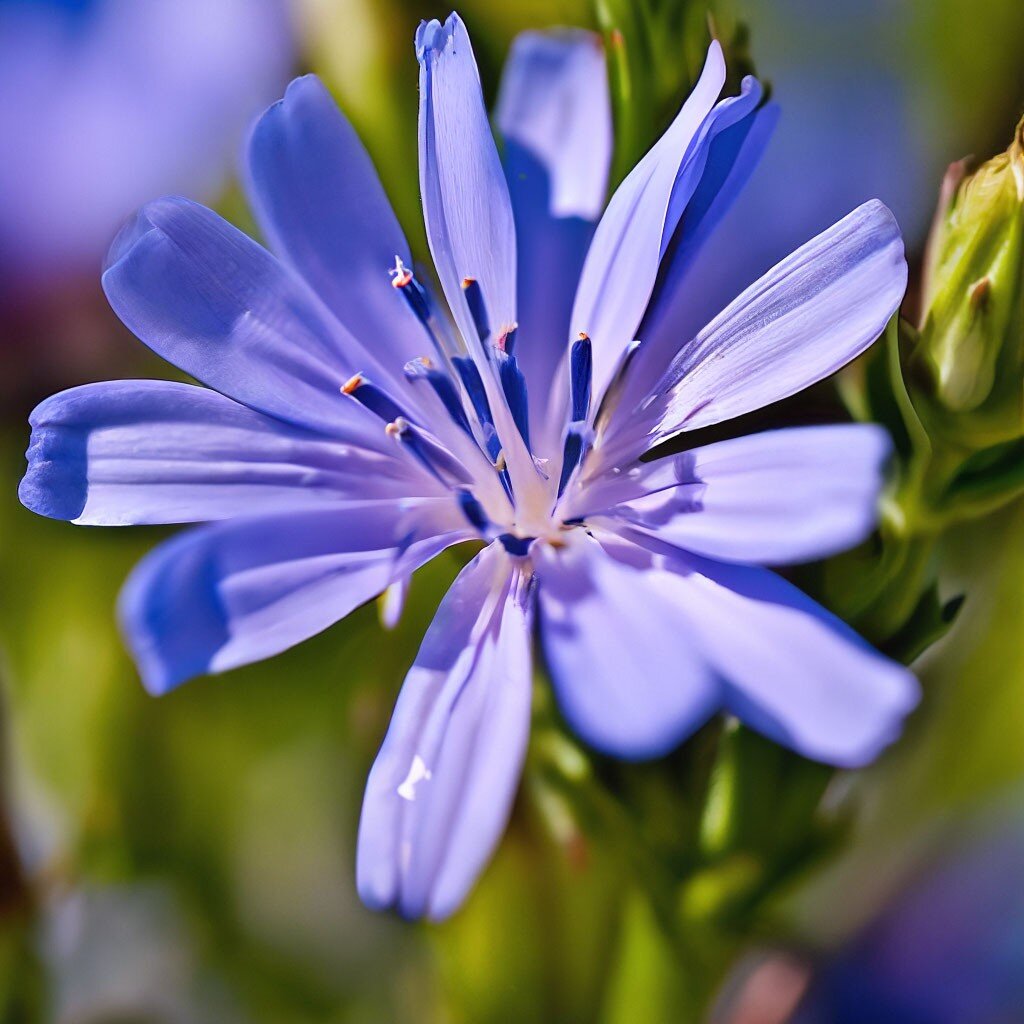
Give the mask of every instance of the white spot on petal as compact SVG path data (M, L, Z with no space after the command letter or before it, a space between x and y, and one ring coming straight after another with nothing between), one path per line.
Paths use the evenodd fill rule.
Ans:
M414 758L406 778L397 788L397 794L405 800L414 801L416 794L416 786L423 781L428 781L432 778L432 774L421 757L417 754Z

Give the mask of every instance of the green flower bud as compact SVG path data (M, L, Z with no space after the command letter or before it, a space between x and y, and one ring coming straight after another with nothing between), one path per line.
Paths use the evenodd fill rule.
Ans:
M929 368L934 397L942 409L965 416L956 429L970 435L975 444L992 444L1024 435L1024 190L1024 121L1020 122L1010 148L968 176L962 163L953 165L948 172L928 247L923 292L923 314L918 354Z

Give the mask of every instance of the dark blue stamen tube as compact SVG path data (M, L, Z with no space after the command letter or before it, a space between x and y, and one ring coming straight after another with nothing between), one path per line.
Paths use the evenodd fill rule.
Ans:
M513 419L528 450L530 449L528 398L526 380L518 365L514 356L505 355L500 357L498 362L500 382Z
M500 338L498 347L508 355L513 354L517 337L518 326L513 324Z
M560 499L573 473L581 462L583 451L583 433L574 427L570 427L565 439L563 457L563 461L557 494Z
M500 479L510 501L515 502L509 472L504 468L498 468L497 464L502 452L502 446L494 425L489 402L479 370L471 358L464 356L455 356L452 361L466 391L481 426L485 451L489 459L498 469Z
M466 472L459 462L453 458L448 451L431 439L403 417L389 423L386 429L388 433L408 448L412 455L439 481L450 486L453 479L463 481L467 480Z
M498 538L508 553L517 557L524 557L528 554L530 546L536 538L532 537L521 538L509 533L500 534Z
M410 272L406 271L404 275L393 282L395 287L401 294L414 314L424 326L428 326L432 315L428 293L424 289Z
M592 346L589 337L583 335L572 344L570 354L570 382L572 413L570 418L574 421L585 421L588 416L591 397L592 377Z
M342 393L350 396L387 423L391 422L399 418L406 418L403 410L385 392L361 375L357 374L350 379L342 388Z
M480 342L482 343L490 336L490 329L484 297L478 281L472 278L465 278L462 283L463 290Z
M483 382L480 372L471 358L466 356L455 356L452 361L466 391L475 412L481 424L493 426L493 418Z
M405 365L405 374L409 380L426 380L430 385L453 421L472 438L472 430L454 383L446 372L431 366L422 359L413 359Z
M478 500L468 489L459 489L458 498L462 511L472 526L485 536L490 533L492 526Z

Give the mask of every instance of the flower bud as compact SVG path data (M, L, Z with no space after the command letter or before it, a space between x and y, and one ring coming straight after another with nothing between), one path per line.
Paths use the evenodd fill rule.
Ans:
M947 173L939 209L927 247L919 355L929 368L936 400L944 410L968 416L959 426L975 440L990 444L1024 435L1024 409L1022 405L1022 368L1024 364L1024 121L1020 122L1010 148L967 176L963 163L953 165Z

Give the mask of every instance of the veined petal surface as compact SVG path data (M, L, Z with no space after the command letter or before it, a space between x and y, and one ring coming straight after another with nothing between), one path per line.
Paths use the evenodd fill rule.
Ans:
M727 420L789 396L834 373L866 349L882 332L903 298L908 277L903 244L895 218L881 202L871 200L791 255L738 297L690 342L684 344L656 391L650 408L637 413L639 422L656 421L648 436L653 442L681 432Z
M264 416L209 389L156 379L87 384L49 397L32 413L28 469L18 492L23 504L37 513L81 524L115 526L216 520L288 508L295 509L359 499L438 495L444 493L436 481L410 459L347 445Z
M420 66L420 183L426 229L435 267L452 312L472 352L477 335L462 284L468 277L479 283L493 337L516 322L516 237L509 193L484 104L477 66L466 28L458 15L452 13L443 25L436 21L422 23L416 37L416 51Z
M256 216L275 253L296 268L353 336L391 368L399 380L404 362L429 353L430 342L423 328L391 283L388 272L398 255L407 266L412 264L409 247L370 159L356 133L318 78L309 74L290 83L283 99L269 108L253 129L248 148L248 189Z
M161 694L197 674L222 671L272 656L322 631L452 544L471 536L450 498L360 503L255 516L196 528L160 545L133 570L122 592L119 608L122 628L148 690Z
M678 576L661 568L651 554L608 535L604 544L578 532L561 548L544 550L537 563L540 638L561 709L572 729L594 747L616 757L639 759L663 755L702 725L720 705L719 685L679 612L677 595L687 593Z
M529 727L531 690L530 609L517 572L499 545L491 545L463 570L442 602L401 691L389 730L368 779L360 824L357 861L357 883L362 900L373 909L395 908L404 916L443 919L456 909L485 865L506 826L525 755Z
M879 654L841 621L783 579L766 569L690 560L695 571L688 579L694 592L688 618L700 635L702 647L725 681L725 706L751 727L806 757L843 767L858 767L870 762L901 733L903 719L919 701L919 685L910 671Z
M873 425L847 424L783 429L730 439L642 465L582 489L576 500L587 505L588 520L612 526L616 520L624 521L670 545L728 562L780 565L816 560L854 546L870 534L878 518L878 503L891 443L885 430ZM609 500L620 499L601 517L599 508Z
M725 81L725 61L718 41L712 42L701 77L671 126L619 186L600 221L585 262L571 317L571 331L589 334L594 346L594 393L602 395L627 347L635 338L655 286L660 265L687 206L701 182L713 137L747 116L760 103L761 87L752 77L744 80L742 94L715 105Z
M806 757L841 767L859 767L870 762L900 734L904 719L919 701L920 687L912 672L876 651L843 622L779 576L764 568L719 562L679 552L634 533L628 538L655 553L656 560L679 580L676 605L680 618L720 682L723 706L751 727Z
M384 445L381 423L338 391L354 372L369 370L366 354L299 276L282 265L268 252L210 210L184 199L166 197L146 205L116 241L102 282L109 301L123 322L155 352L207 385L252 408L293 424L371 447Z

